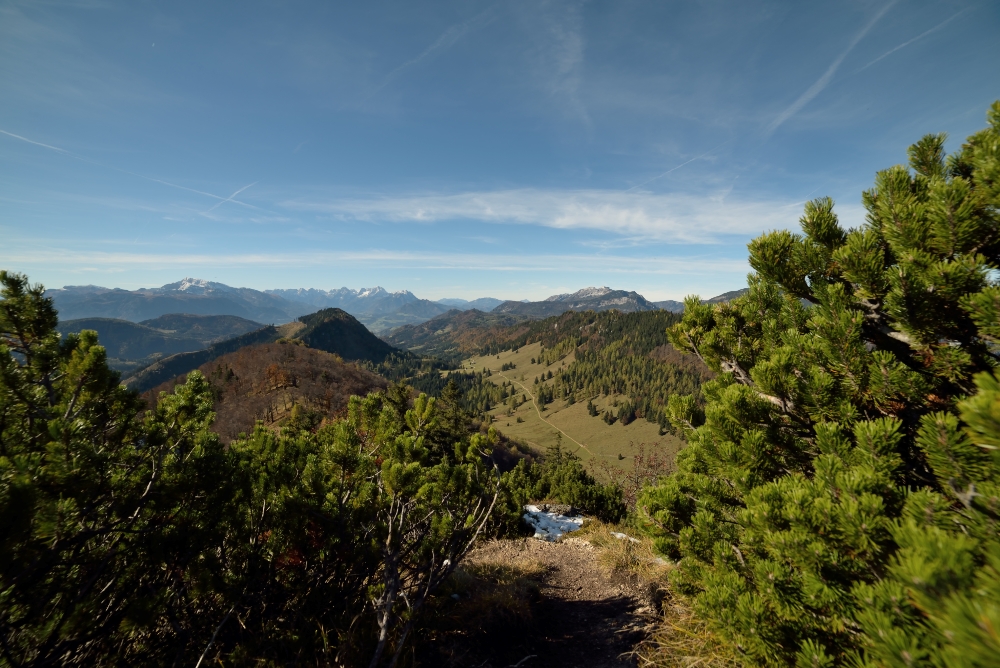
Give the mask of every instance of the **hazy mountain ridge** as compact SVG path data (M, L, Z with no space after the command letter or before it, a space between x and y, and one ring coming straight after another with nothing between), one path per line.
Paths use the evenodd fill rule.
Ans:
M483 312L487 312L491 311L497 306L504 302L505 300L489 297L483 297L471 301L458 298L437 299L437 303L444 305L450 308L455 308L461 310L467 310L476 309Z
M306 305L248 288L236 288L203 280L187 278L181 281L165 285L159 288L147 288L131 291L117 288L111 289L98 286L67 286L61 289L46 290L46 296L51 297L63 320L102 317L139 322L169 314L186 313L196 315L231 315L257 322L282 323L290 321L310 310Z
M143 321L139 324L159 330L170 334L198 339L207 345L231 338L262 328L264 324L236 316L228 315L166 314L157 318Z
M492 312L522 315L534 318L544 318L562 314L567 311L602 311L616 309L624 313L657 310L657 306L634 291L614 290L607 287L588 287L574 293L554 295L542 301L534 302L518 302L509 300L496 307Z
M396 311L404 305L419 300L416 296L407 290L390 292L379 286L370 288L354 289L343 287L339 289L326 291L312 288L286 289L276 289L266 290L265 293L278 296L288 300L312 305L321 308L339 308L355 315L363 314L382 315Z
M92 330L97 332L99 342L106 350L109 366L118 371L127 373L150 363L158 356L166 356L203 349L206 344L202 341L195 338L167 332L145 325L124 320L108 318L85 318L59 322L56 329L64 336L84 330Z
M748 288L741 289L727 292L708 299L702 299L700 303L707 304L724 303L746 294ZM677 313L683 313L685 307L683 301L665 300L653 303L661 309Z
M229 339L262 328L262 324L234 316L170 314L158 318L136 323L126 320L109 318L86 318L60 321L56 328L62 335L91 329L98 333L99 341L106 349L110 367L127 374L133 373L162 357L179 353L196 351L223 340Z
M384 337L385 341L398 348L451 361L456 361L469 356L492 340L496 334L528 320L527 316L489 312L485 313L477 309L463 310L454 309L422 323L400 327Z

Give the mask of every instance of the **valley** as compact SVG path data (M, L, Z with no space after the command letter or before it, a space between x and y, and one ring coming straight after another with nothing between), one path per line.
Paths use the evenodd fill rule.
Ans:
M150 402L198 368L207 373L232 366L231 356L238 355L241 379L264 377L265 360L274 358L274 344L291 343L283 349L293 355L296 350L328 354L392 382L410 383L417 391L439 397L450 379L460 382L463 408L507 437L520 454L541 457L556 447L585 461L590 471L627 470L642 453L652 452L670 462L682 444L669 430L662 408L671 393L693 393L710 374L697 360L679 354L667 344L664 331L678 316L651 305L635 293L589 288L541 302L504 302L492 313L454 307L423 322L401 326L379 339L361 319L342 309L330 306L275 327L232 315L165 314L136 323L121 319L93 318L64 321L58 326L62 333L94 328L127 387L148 394ZM277 427L289 418L293 404L310 411L316 400L290 391L260 393L261 382L244 380L238 385L247 389L244 400L227 389L219 411L219 427L228 439L251 428L253 420L230 418L226 415L254 415ZM292 296L318 303L335 298L349 305L374 296L419 313L423 302L382 290L344 291L272 291L272 300ZM637 297L639 308L628 313L613 309L579 311L568 307L616 303ZM191 291L190 299L225 290L217 285L188 280L177 285ZM542 307L559 311L558 315L542 318L531 316ZM521 304L528 313L504 312L503 305ZM286 371L293 377L302 377L302 371ZM280 394L282 410L273 409ZM327 400L324 415L333 416Z

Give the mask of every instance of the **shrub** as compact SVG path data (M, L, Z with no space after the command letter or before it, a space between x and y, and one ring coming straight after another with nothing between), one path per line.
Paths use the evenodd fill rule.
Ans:
M720 377L704 385L704 411L691 399L673 398L667 408L674 425L690 443L678 458L678 472L640 498L641 516L662 553L680 561L671 583L694 597L699 613L751 663L764 665L996 666L1000 620L1000 384L994 375L1000 356L1000 288L995 282L1000 260L1000 102L989 110L990 127L970 137L955 155L944 157L944 135L927 136L908 150L912 172L898 166L877 174L875 187L863 194L868 222L858 230L840 228L829 198L807 203L800 235L778 230L751 242L749 294L724 305L709 306L689 297L682 322L668 332L673 345L700 356Z
M197 371L141 418L139 397L121 387L92 331L60 339L55 331L56 313L40 286L29 286L24 276L0 272L0 532L0 663L15 665L150 665L212 662L251 663L383 664L396 660L429 593L450 575L494 513L500 479L486 464L491 435L470 433L465 425L449 431L447 409L440 418L434 400L421 396L410 406L399 392L350 398L347 415L312 434L305 416L279 435L261 427L226 448L211 430L213 392Z
M504 489L513 507L519 509L528 502L549 501L572 505L580 511L610 522L617 522L626 514L621 488L616 485L599 483L587 472L579 458L556 445L548 450L544 459L540 462L521 460L513 470L504 475Z

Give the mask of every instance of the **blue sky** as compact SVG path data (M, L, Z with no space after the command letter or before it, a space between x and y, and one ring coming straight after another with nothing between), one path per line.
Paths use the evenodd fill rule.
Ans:
M905 147L927 132L949 132L951 149L984 124L985 108L1000 95L1000 3L990 0L771 2L730 1L498 2L15 2L0 0L0 265L52 286L90 284L131 288L155 286L190 276L255 288L383 286L429 298L486 296L535 299L596 284L636 290L653 300L715 294L745 285L747 241L768 229L797 227L804 200L831 195L846 226L863 222L860 195L877 170L905 161Z

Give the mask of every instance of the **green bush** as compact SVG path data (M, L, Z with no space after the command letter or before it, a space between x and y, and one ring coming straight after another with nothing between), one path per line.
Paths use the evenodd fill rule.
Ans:
M580 511L608 522L616 522L623 518L626 511L621 488L612 484L601 484L588 473L578 457L564 451L558 445L549 449L544 460L532 462L526 459L520 460L514 469L503 475L503 483L506 497L513 508L519 510L527 503L546 501L572 505Z
M911 172L900 165L877 174L875 187L863 194L868 220L859 230L842 230L828 198L807 203L800 235L784 231L768 233L750 243L750 293L730 303L710 306L688 298L683 321L668 332L673 345L699 356L721 376L703 386L704 408L692 399L672 398L667 411L690 445L679 456L677 473L641 495L639 516L663 553L680 562L671 582L696 600L697 610L753 664L775 666L996 666L1000 654L1000 384L995 375L1000 352L1000 102L989 111L990 127L970 137L956 154L944 156L944 135L926 137L909 149Z
M308 420L279 434L261 428L226 448L210 430L213 400L207 381L197 372L143 417L137 397L121 387L92 331L60 339L55 331L56 313L40 286L30 287L23 276L0 272L3 293L0 302L0 665L192 665L205 662L383 665L397 657L427 596L450 574L493 515L500 479L488 465L489 435L470 434L465 425L449 433L449 411L439 419L434 400L421 396L410 407L398 392L351 399L347 416L311 435Z

